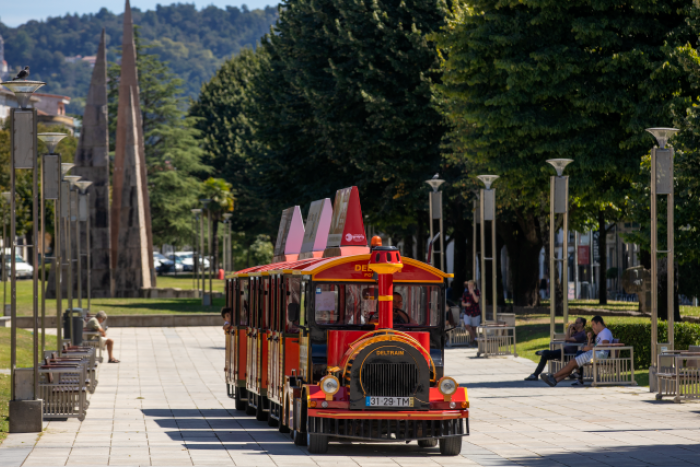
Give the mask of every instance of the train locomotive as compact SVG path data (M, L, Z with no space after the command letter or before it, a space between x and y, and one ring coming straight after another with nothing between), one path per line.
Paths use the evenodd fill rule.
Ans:
M466 388L444 373L444 352L446 336L445 287L449 275L423 262L402 257L397 247L383 246L376 236L370 249L346 248L326 249L322 257L292 258L239 271L226 280L226 306L232 309L232 326L226 336L226 379L229 396L235 400L235 407L288 434L296 445L308 446L310 453L326 453L330 441L345 440L364 442L417 442L420 447L438 447L443 455L453 456L461 453L462 437L469 434L469 402Z

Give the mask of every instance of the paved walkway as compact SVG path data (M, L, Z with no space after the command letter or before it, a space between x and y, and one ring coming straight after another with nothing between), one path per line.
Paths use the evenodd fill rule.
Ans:
M233 409L233 401L226 396L223 374L223 337L219 328L111 328L109 334L117 339L120 365L103 364L99 374L99 382L85 421L51 422L37 441L37 435L11 435L0 447L0 467L84 465L175 466L187 465L286 466L298 467L359 465L367 467L449 465L521 466L611 466L620 467L654 465L673 466L700 465L700 403L657 402L642 388L573 388L568 385L551 389L541 383L525 383L521 379L531 372L535 364L523 359L476 359L474 350L448 350L447 373L468 387L471 401L471 436L464 438L462 457L440 457L438 449L421 449L415 444L331 444L328 455L311 456L306 449L294 446L287 436Z

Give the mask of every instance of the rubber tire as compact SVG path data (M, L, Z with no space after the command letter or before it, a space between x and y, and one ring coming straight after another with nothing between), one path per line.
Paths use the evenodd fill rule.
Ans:
M279 432L282 433L290 433L290 428L285 425L281 422L279 422L278 427Z
M245 410L246 415L256 415L257 413L257 409L249 403L252 398L252 394L248 394L248 400L246 404L246 412Z
M312 433L307 433L307 443L308 451L312 454L323 454L327 453L329 443L328 436L320 434Z
M294 442L295 445L300 446L306 446L307 444L307 435L296 430L293 430L292 434L292 438Z
M429 448L437 446L439 440L435 439L430 439L428 440L418 440L418 446L422 448Z
M273 427L277 427L279 422L278 420L272 417L270 413L268 413L267 422L268 426Z
M456 456L461 453L462 445L462 436L452 436L439 439L440 449L441 455L446 456Z
M247 401L243 399L243 392L247 390L240 388L236 388L235 395L235 409L239 411L243 411L246 410L247 406Z
M266 421L268 418L268 414L263 409L263 403L262 398L261 396L258 400L258 404L255 413L257 422L258 421Z

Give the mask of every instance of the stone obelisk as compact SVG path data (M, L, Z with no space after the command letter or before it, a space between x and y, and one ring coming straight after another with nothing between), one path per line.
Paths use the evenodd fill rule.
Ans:
M83 259L84 263L82 291L85 297L89 285L92 298L111 297L109 209L109 146L107 96L107 71L105 30L103 29L84 112L83 125L75 160L75 165L70 174L81 176L85 179L94 182L87 190L89 195L90 241L90 265L86 264L87 257ZM83 250L87 244L86 229L82 226L80 243ZM87 284L86 266L90 268L90 285Z
M136 62L136 49L134 41L132 17L129 0L127 0L124 13L121 70L119 86L116 144L112 186L112 201L110 225L111 237L112 297L139 297L141 289L155 287L150 207L147 184L147 174Z

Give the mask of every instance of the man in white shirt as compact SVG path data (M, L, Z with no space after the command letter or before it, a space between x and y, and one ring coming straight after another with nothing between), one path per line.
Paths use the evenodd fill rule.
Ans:
M109 358L108 363L119 363L120 361L113 356L114 341L111 339L106 337L106 332L102 325L108 317L104 311L99 311L95 316L91 318L85 326L85 329L91 332L99 334L93 337L99 340L99 346L101 350L107 349Z
M541 374L540 377L544 382L553 387L570 375L576 369L591 361L593 357L593 352L596 352L596 359L606 359L609 353L608 351L594 351L596 346L600 346L612 343L613 339L611 331L605 327L606 326L601 316L596 316L591 319L591 327L596 335L595 340L595 344L591 343L591 337L589 334L588 344L583 348L583 352L578 355L568 363L565 367L555 374L547 373Z

